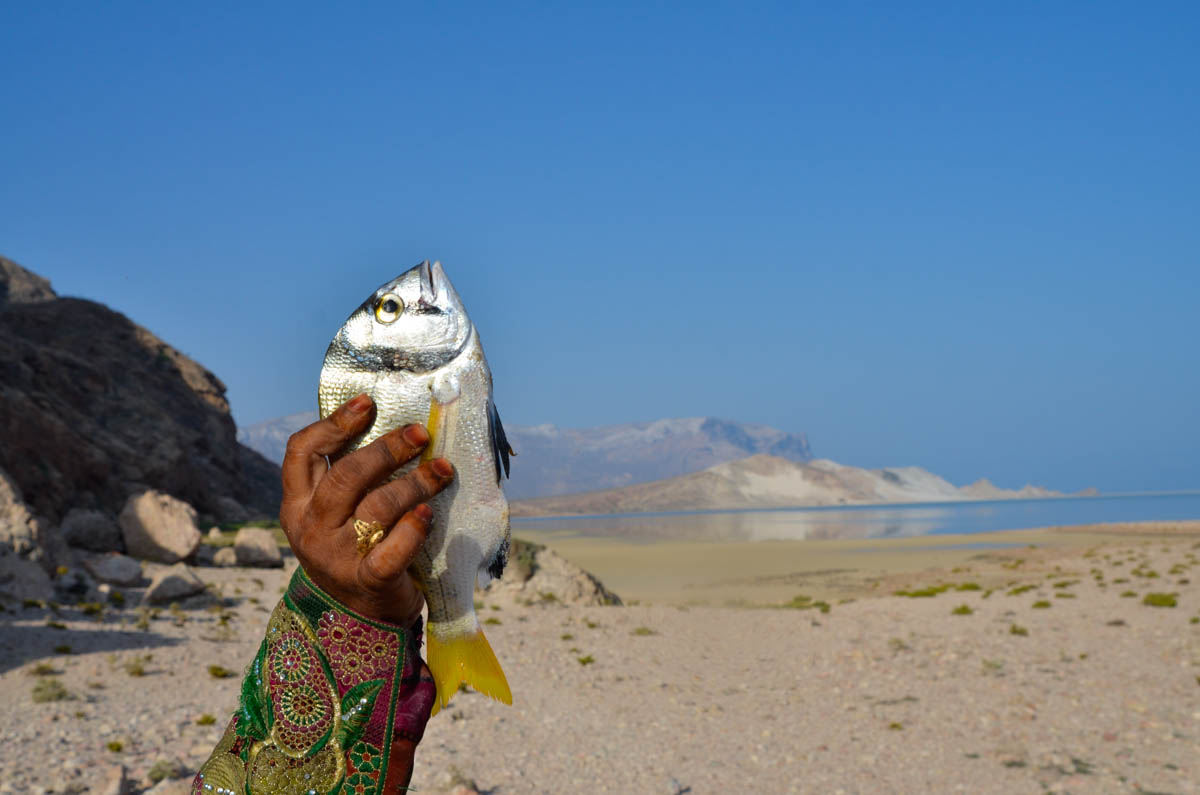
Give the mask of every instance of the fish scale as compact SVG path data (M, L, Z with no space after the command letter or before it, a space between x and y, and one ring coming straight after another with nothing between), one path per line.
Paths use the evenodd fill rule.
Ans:
M492 397L492 379L478 333L440 265L426 261L380 287L346 320L327 349L318 392L320 415L325 418L348 399L365 392L376 402L376 416L370 428L347 444L339 456L364 446L392 430L417 421L426 425L431 438L420 460L443 456L455 466L456 478L429 502L434 513L426 540L409 568L425 596L428 608L427 661L438 688L433 712L446 705L461 683L508 704L512 695L502 670L480 626L474 608L474 584L503 569L510 539L508 506L501 484L501 470L507 473L509 449ZM415 460L399 469L396 478L418 465Z

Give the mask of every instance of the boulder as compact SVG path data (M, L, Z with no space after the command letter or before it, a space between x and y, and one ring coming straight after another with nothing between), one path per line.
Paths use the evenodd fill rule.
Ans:
M544 546L514 540L503 578L490 583L484 592L488 596L511 602L531 602L546 605L558 604L569 605L622 605L620 598L609 590L594 576Z
M24 503L20 489L4 471L0 468L0 593L14 599L52 599L55 593L47 568L51 564L40 542L45 538L46 531L42 521L35 517Z
M108 555L93 557L85 560L83 566L94 578L103 583L128 587L139 585L143 578L143 572L141 564L133 558L117 553L112 553Z
M154 576L144 595L144 601L152 603L166 603L201 593L205 590L205 583L184 563L177 563Z
M121 530L111 516L101 511L74 507L65 515L60 526L60 531L66 543L73 547L81 548L96 552L121 552L124 548Z
M264 528L244 527L237 532L233 549L239 566L256 567L281 567L283 563L282 556L274 535L270 530Z
M221 547L213 554L212 562L214 566L223 567L232 567L238 565L238 557L233 547Z
M200 544L201 534L196 525L196 512L190 505L167 494L151 490L128 498L118 518L118 524L122 532L127 552L136 558L165 563L174 563L192 555Z

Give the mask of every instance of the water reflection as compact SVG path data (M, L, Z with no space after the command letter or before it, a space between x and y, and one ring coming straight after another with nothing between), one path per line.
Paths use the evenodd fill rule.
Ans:
M938 533L968 533L1104 522L1153 520L1164 521L1200 518L1200 493L1184 494L978 502L680 513L638 514L513 520L514 530L560 531L575 536L598 536L648 542L674 540L741 541L868 538L892 538Z

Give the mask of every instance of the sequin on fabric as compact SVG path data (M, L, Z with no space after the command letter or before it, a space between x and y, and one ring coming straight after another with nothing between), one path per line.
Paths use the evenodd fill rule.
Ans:
M384 789L392 738L420 739L428 711L419 668L420 623L410 631L357 616L326 595L298 569L284 597L272 613L265 638L242 683L240 707L218 745L193 782L192 795L256 795L291 793L302 795L376 795Z

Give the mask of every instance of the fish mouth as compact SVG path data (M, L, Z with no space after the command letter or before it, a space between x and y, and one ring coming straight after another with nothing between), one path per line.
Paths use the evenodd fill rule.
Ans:
M435 274L434 269L441 270L440 263L431 266L429 259L424 261L420 264L418 273L420 282L421 303L428 305L436 305L436 301L438 296L438 286Z
M454 304L454 291L440 262L436 261L431 264L429 260L425 260L418 267L418 271L420 290L420 304L425 308L430 309L447 310Z

